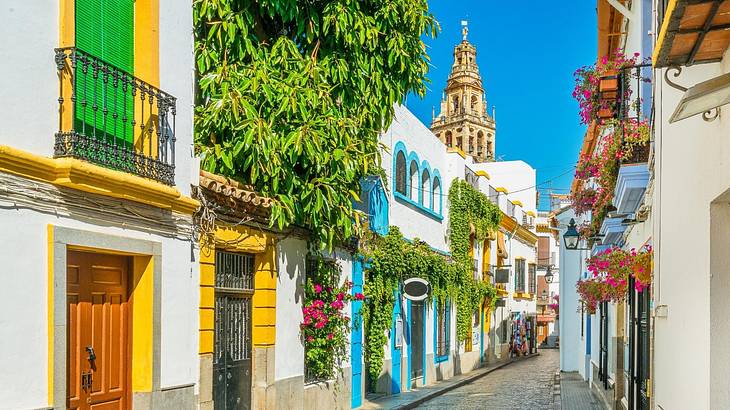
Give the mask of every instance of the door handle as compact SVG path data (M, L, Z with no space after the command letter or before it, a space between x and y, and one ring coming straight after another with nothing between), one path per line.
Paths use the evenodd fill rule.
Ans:
M88 357L89 362L90 361L94 361L96 358L95 352L93 347L90 345L85 348L89 356Z

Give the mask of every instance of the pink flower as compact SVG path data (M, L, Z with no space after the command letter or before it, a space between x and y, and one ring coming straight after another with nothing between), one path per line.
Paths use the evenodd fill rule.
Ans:
M341 292L337 294L336 298L338 301L342 301L344 299L345 295L343 292Z
M334 336L332 333L329 333L327 336L327 338L328 340L332 340Z
M314 341L314 337L310 336L307 337L307 342L311 342L310 343Z
M322 321L318 322L313 326L317 329L320 329L324 327L326 323Z
M318 294L322 292L322 286L318 284L315 284L314 287L314 292Z
M365 299L364 295L362 293L356 292L354 296L355 300L357 300L361 301Z

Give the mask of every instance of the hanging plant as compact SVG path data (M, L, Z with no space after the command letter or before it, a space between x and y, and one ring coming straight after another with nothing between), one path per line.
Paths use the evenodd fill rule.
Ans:
M640 53L635 53L632 57L628 57L618 50L611 58L604 56L595 65L581 67L574 72L575 84L572 95L579 102L579 113L582 124L589 124L596 119L607 119L613 117L621 99L628 100L631 94L630 88L625 86L623 95L617 95L618 91L612 90L608 83L624 68L636 65ZM603 78L603 86L604 98L601 98L601 87ZM605 92L614 93L606 98Z
M348 281L339 286L341 268L336 262L325 260L320 257L316 257L312 264L313 268L311 273L308 272L305 290L305 299L303 309L303 320L300 326L305 348L305 362L307 370L310 376L318 380L330 380L335 378L337 372L342 370L342 364L348 359L350 317L343 312L346 303L354 299L363 300L363 294L349 295L353 283Z

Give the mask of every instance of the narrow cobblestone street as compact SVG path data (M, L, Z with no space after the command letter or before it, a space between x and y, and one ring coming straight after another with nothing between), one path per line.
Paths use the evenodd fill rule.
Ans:
M523 360L505 367L425 403L417 408L428 409L548 409L553 407L553 380L559 365L559 350L546 349L540 351L539 357Z

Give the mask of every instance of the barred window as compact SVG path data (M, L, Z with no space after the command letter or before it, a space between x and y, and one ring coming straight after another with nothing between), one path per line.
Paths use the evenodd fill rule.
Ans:
M450 305L448 299L445 303L439 302L437 304L437 340L436 353L437 357L443 357L448 358L450 342L449 332L450 330Z

